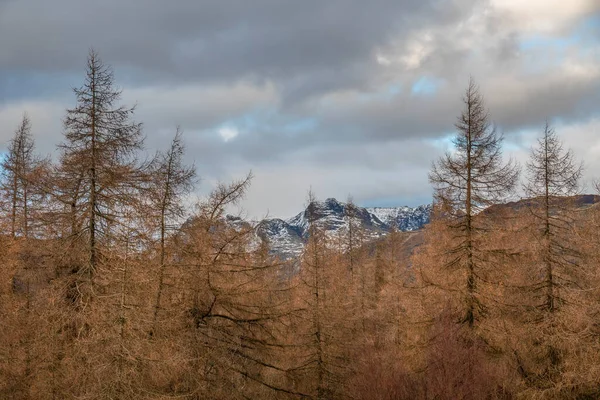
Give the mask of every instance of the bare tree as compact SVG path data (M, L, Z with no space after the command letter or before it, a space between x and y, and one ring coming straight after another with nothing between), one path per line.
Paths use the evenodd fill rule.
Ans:
M358 318L345 318L349 315L358 317L363 315L355 309L349 295L353 293L352 281L348 278L348 260L343 253L345 247L336 248L334 238L328 236L323 217L325 212L323 208L328 206L318 201L311 189L308 194L304 218L307 224L307 242L301 257L301 264L296 294L301 311L298 323L295 327L296 332L296 344L301 350L295 357L297 364L296 369L304 383L302 391L317 399L330 399L345 396L345 377L352 373L349 358L351 353L359 344L352 335L354 326L358 326ZM361 268L356 264L357 270ZM358 259L353 260L358 263Z
M3 188L10 205L11 236L15 238L18 233L28 238L30 221L30 204L32 200L31 190L33 177L33 173L39 166L42 162L34 153L35 144L31 132L31 123L27 113L25 113L20 124L9 144L7 154L2 163L3 177Z
M530 160L527 164L528 180L525 186L525 191L528 196L541 199L541 211L532 209L532 213L542 228L541 235L543 246L543 262L545 266L543 282L542 286L545 292L545 297L542 307L550 312L555 312L560 302L557 285L561 285L565 282L559 282L561 277L555 273L556 268L569 268L574 267L573 257L577 255L573 250L565 247L564 238L561 233L569 227L568 215L562 212L567 204L561 197L576 194L579 189L579 182L584 166L575 162L571 150L564 150L560 140L551 126L546 122L543 134L538 140L538 147L532 148Z
M320 400L328 397L326 360L324 352L325 340L323 325L324 290L325 286L323 269L324 265L323 252L325 251L324 234L323 230L319 228L317 220L318 216L316 209L317 205L316 197L311 189L308 195L308 206L306 212L308 223L308 241L304 255L305 262L303 267L308 273L306 283L312 289L310 305L311 309L310 311L312 319L312 333L314 336L314 358L313 362L316 375L316 398Z
M256 232L254 226L226 213L242 199L249 186L252 174L229 185L219 184L209 197L198 205L197 211L184 225L176 238L181 247L173 256L179 259L177 273L170 277L170 284L164 289L173 288L163 296L165 306L171 306L179 312L179 319L171 318L171 324L182 324L179 332L171 328L170 335L156 335L156 341L171 340L176 336L188 352L185 356L185 386L191 398L279 398L286 395L296 395L275 379L286 371L274 361L273 353L280 348L276 332L279 319L286 313L277 301L279 284L277 279L278 265L269 259L263 247L256 245Z
M183 165L184 145L182 139L182 132L178 126L176 132L169 149L166 153L159 153L150 167L151 186L149 191L150 205L150 210L155 213L158 221L160 247L159 248L159 259L158 282L152 322L152 332L156 332L159 312L161 308L161 298L163 294L167 252L166 243L168 233L178 227L178 222L184 215L185 209L182 203L183 197L191 192L193 188L193 181L195 174L195 168Z
M537 385L553 385L562 369L561 365L567 356L567 347L574 347L569 342L575 338L571 331L572 323L568 323L569 314L580 311L572 307L579 304L583 309L584 300L581 295L588 286L586 268L582 263L581 244L577 243L576 226L574 217L575 211L570 196L578 192L583 165L575 161L572 151L565 149L553 129L547 121L543 133L538 140L536 147L532 148L530 159L527 165L528 179L524 188L527 195L531 197L529 210L530 214L528 230L531 240L526 251L531 255L530 262L526 264L532 267L523 288L529 295L533 311L527 314L527 321L537 327L538 331L533 341L539 345L531 345L527 352L535 354L534 349L539 348L542 353L533 357L538 360L536 367L526 371L524 367L523 372L531 379L535 378ZM562 310L563 306L572 311Z
M67 187L71 193L66 196L69 201L74 225L72 235L86 234L88 263L78 273L91 282L99 261L99 242L109 223L116 220L115 205L124 203L129 192L123 188L129 185L137 171L135 167L135 152L141 148L143 139L141 132L141 124L129 121L135 109L116 105L121 96L121 91L115 88L112 69L103 63L95 51L91 49L87 62L86 78L82 87L74 89L78 104L73 108L68 110L64 120L65 140L60 146L62 175L68 179ZM76 224L76 217L82 218L82 227Z
M345 207L344 208L344 218L347 225L346 242L345 250L348 256L349 270L352 277L357 263L358 253L363 243L363 236L360 228L360 224L357 220L358 216L358 207L355 205L351 196L349 196Z
M454 139L455 151L447 153L433 164L428 180L434 185L436 202L442 206L454 239L446 250L452 256L447 264L449 268L465 271L464 304L461 321L473 328L484 313L485 308L478 293L478 284L481 279L484 257L480 244L480 240L483 230L477 225L476 216L483 209L504 199L513 192L519 175L518 166L511 161L503 163L501 150L502 136L491 126L488 113L478 87L471 78L463 100L464 109L455 125L458 131Z

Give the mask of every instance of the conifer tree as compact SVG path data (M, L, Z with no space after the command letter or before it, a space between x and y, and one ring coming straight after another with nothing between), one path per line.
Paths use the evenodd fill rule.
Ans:
M485 306L481 300L479 285L485 269L483 264L486 257L482 248L481 239L485 232L476 219L477 214L485 208L504 199L513 192L519 175L519 170L513 162L503 163L502 159L501 146L503 138L490 123L490 119L478 87L471 78L463 99L464 108L455 125L457 133L453 141L455 148L453 152L448 152L433 164L429 178L435 189L435 202L442 207L447 227L451 230L452 239L445 250L449 258L446 264L447 268L465 275L464 287L458 288L464 295L460 321L473 328L485 313Z
M576 325L568 321L579 311L578 307L585 308L583 295L589 287L588 275L581 250L581 243L577 243L576 238L577 225L571 196L579 192L579 182L582 175L583 165L575 161L572 151L565 148L548 121L536 145L531 151L530 159L527 165L528 179L524 188L527 195L531 197L529 210L528 231L531 240L524 251L530 255L529 262L530 269L523 287L527 292L533 311L525 314L524 322L532 325L535 334L527 351L534 360L533 366L529 368L523 365L523 374L536 381L536 385L544 387L548 385L552 386L562 372L569 350L575 342L570 328Z
M348 257L348 268L352 277L356 271L354 270L357 267L360 249L363 243L363 236L360 228L360 224L357 220L358 216L358 209L353 200L350 195L344 208L344 218L347 225L346 242L345 250Z
M31 123L27 113L25 113L8 146L7 153L2 163L3 182L2 186L6 199L9 203L10 215L10 233L14 239L18 234L28 238L29 235L31 220L31 205L34 195L33 191L34 183L34 172L43 165L43 160L39 159L34 153L35 144L31 131Z
M182 131L178 127L167 153L159 153L150 167L150 176L151 184L148 192L150 200L149 209L157 221L159 236L159 256L158 281L152 321L152 332L156 331L159 314L164 287L164 283L167 266L167 240L169 232L177 228L178 219L184 217L185 209L182 203L183 197L192 190L195 173L194 167L183 166L184 144L182 138Z
M311 362L314 366L316 381L315 397L320 400L330 397L327 383L328 379L327 362L325 352L325 337L323 316L324 302L325 298L324 294L325 288L324 261L325 243L324 232L318 225L317 202L313 192L311 190L308 195L308 205L306 213L308 224L308 241L305 252L303 256L305 261L303 267L306 272L306 277L305 282L311 290L309 304L310 310L312 331L313 351Z
M550 313L556 311L562 301L557 290L560 285L566 271L557 271L557 268L567 269L576 267L573 258L577 256L577 252L565 246L565 240L564 231L569 228L569 217L564 211L568 204L561 198L577 193L579 189L579 183L583 170L583 165L575 162L572 151L563 149L563 145L552 127L546 122L543 134L538 140L537 147L532 148L530 160L527 164L528 180L525 186L525 191L528 196L541 200L541 210L532 210L533 215L541 227L542 257L544 266L543 279L544 299L541 306Z
M77 100L76 107L68 109L64 122L64 142L60 145L61 155L60 177L63 181L63 192L57 197L71 202L69 211L72 215L73 231L70 235L86 237L86 247L87 261L77 272L85 280L91 282L101 258L100 244L110 223L118 222L117 210L129 200L130 192L127 188L132 185L139 172L135 164L135 154L142 146L141 124L130 121L135 109L117 105L121 96L121 91L115 87L113 73L111 67L103 63L95 51L91 50L88 57L85 82L81 87L73 89Z
M312 190L308 192L307 205L304 215L307 225L307 241L301 257L300 272L298 278L297 294L302 311L296 339L301 351L297 359L300 366L301 376L305 383L302 391L313 398L322 400L337 398L343 398L346 394L345 378L352 373L352 366L349 360L352 353L359 345L353 334L353 325L358 325L354 318L357 313L348 294L353 293L352 283L348 276L348 261L346 256L337 253L346 250L345 246L336 250L332 238L328 237L326 227L322 218L324 214L323 203L318 202Z

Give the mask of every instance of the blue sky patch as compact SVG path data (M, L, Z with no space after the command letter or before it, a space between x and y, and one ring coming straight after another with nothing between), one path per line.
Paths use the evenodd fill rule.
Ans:
M437 79L425 76L423 76L414 83L411 88L411 93L414 95L435 95L437 92L441 84L441 82Z

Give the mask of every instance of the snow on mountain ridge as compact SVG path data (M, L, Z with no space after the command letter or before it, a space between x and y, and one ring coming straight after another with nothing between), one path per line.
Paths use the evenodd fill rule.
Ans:
M404 231L411 231L419 229L429 221L431 210L431 205L423 205L413 208L405 206L401 207L380 207L366 208L367 211L375 216L384 223L390 227L394 227L399 230Z
M324 201L318 201L310 204L299 214L286 220L276 218L263 220L259 225L258 233L261 239L268 242L273 253L286 257L295 256L300 254L308 237L308 215L312 212L316 222L324 228L328 236L333 237L342 233L348 228L348 217L352 214L355 221L363 230L368 238L374 238L384 235L392 229L397 229L403 231L412 231L420 228L429 222L429 217L431 210L431 205L425 205L414 208L405 206L401 207L385 207L365 208L356 206L351 212L347 203L340 202L333 198L329 198Z

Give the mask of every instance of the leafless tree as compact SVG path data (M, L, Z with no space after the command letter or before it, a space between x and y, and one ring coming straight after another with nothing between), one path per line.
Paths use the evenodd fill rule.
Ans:
M550 312L554 312L561 301L556 287L565 284L560 280L566 278L565 271L556 271L557 268L569 269L576 268L573 258L577 256L576 251L565 246L565 238L562 232L569 228L568 215L563 211L568 204L561 197L573 195L579 191L579 181L582 175L583 165L575 162L572 150L565 150L560 140L551 126L546 122L543 134L538 140L538 147L532 148L530 160L527 164L528 180L525 186L525 191L528 196L540 200L541 210L532 209L532 213L542 229L540 233L543 244L543 250L544 276L542 285L545 298L541 307Z
M317 203L315 196L311 189L308 195L308 204L306 212L306 216L308 221L308 241L304 255L305 262L303 266L307 273L308 278L306 281L307 285L312 289L310 305L310 311L312 319L312 335L314 335L314 360L310 360L314 364L314 368L316 376L316 398L320 400L328 398L327 377L327 371L324 346L325 338L323 326L324 290L325 292L324 271L324 262L323 255L325 243L324 232L318 225L318 215L316 211Z
M448 268L466 271L466 280L464 290L464 310L460 321L473 328L486 310L478 293L478 284L481 280L484 257L479 242L483 231L476 221L476 215L485 208L504 199L513 192L519 175L519 170L516 164L511 161L503 164L501 149L502 137L490 123L489 115L485 107L483 98L476 83L471 79L463 99L464 109L456 124L457 133L454 139L455 151L447 153L433 164L429 178L434 187L436 202L442 206L454 239L450 248L445 250L452 255L447 265Z
M174 332L182 341L189 352L186 358L190 360L185 367L187 371L186 388L195 394L189 398L265 398L287 396L301 396L288 389L274 378L285 373L285 369L275 363L273 353L280 349L277 332L278 320L287 313L278 300L277 264L268 257L263 247L256 244L257 237L254 225L225 214L242 199L249 186L252 174L243 179L228 185L220 184L207 199L200 203L195 214L185 223L177 239L181 247L174 256L181 259L178 264L179 274L171 278L169 286L180 293L183 298L176 302L183 324L180 332Z
M182 131L178 127L167 153L159 153L150 166L150 187L148 192L151 203L148 208L158 221L159 239L159 258L158 281L152 321L152 332L156 331L164 285L164 281L167 265L167 251L166 242L169 232L178 228L181 219L185 213L185 208L182 202L185 196L190 193L193 188L193 180L195 176L195 168L183 165L184 145L182 138Z
M30 232L32 202L41 201L35 189L36 172L45 165L46 160L42 159L35 154L35 145L31 130L31 122L26 112L8 146L7 153L2 163L3 182L2 187L9 204L10 214L10 231L13 238L20 234L27 238Z
M346 242L345 250L348 256L349 269L351 276L353 276L357 261L357 254L363 243L363 239L360 228L360 224L357 220L358 215L358 211L357 207L354 203L353 199L349 195L344 211L344 218L347 225Z
M537 142L537 146L532 148L530 159L527 165L528 179L524 187L526 194L531 197L529 211L529 231L531 241L525 251L531 254L530 262L524 265L532 266L527 281L522 288L529 293L534 312L525 320L538 328L535 340L540 346L530 346L532 350L539 347L542 354L535 356L541 360L542 369L527 371L524 366L523 372L531 379L536 379L536 384L544 385L556 380L561 371L568 347L573 347L567 343L574 339L564 315L574 313L576 304L583 305L582 294L588 286L586 267L582 263L581 243L577 243L575 211L570 197L579 191L579 182L582 175L583 165L575 161L572 151L564 148L553 128L546 122L543 133ZM572 311L561 310L564 306Z
M357 333L353 327L358 325L362 315L352 300L361 300L353 290L352 280L348 276L348 260L344 252L345 246L336 249L334 238L329 236L323 223L322 203L318 202L312 190L308 192L307 205L304 215L307 225L307 242L301 257L300 272L298 278L299 283L296 293L301 314L296 329L296 344L301 349L296 356L297 364L295 368L304 382L303 391L316 399L342 398L346 395L345 378L352 373L351 354L361 344L352 333ZM362 268L355 259L358 274Z
M138 171L135 165L135 154L142 146L141 124L129 121L135 109L117 105L122 92L115 88L112 69L102 61L95 51L91 50L88 57L85 83L79 88L74 89L78 105L68 110L64 120L65 140L60 146L61 154L61 166L60 171L68 192L56 196L70 203L74 236L85 234L87 245L87 263L77 273L91 283L100 258L99 243L109 224L115 221L118 216L114 214L118 204L126 203L129 192L123 188L129 185ZM77 223L79 218L82 222L81 226Z

